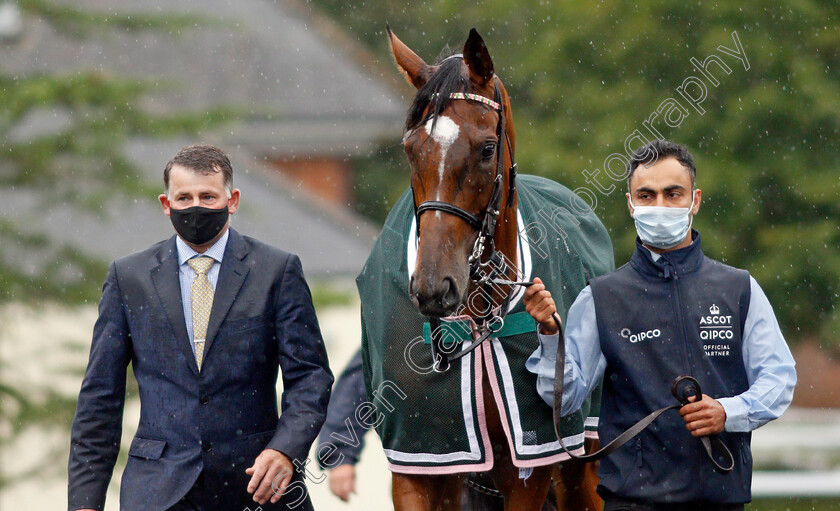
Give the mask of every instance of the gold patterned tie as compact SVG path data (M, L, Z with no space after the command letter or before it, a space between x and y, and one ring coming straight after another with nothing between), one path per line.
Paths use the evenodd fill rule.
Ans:
M191 287L192 316L195 350L195 357L200 372L202 364L208 323L213 301L213 289L207 275L215 260L206 256L200 256L187 261L190 267L197 273Z

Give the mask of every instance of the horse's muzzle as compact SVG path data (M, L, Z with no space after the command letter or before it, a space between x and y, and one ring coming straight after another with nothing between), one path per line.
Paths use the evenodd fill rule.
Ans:
M457 308L461 301L461 295L459 291L458 286L454 278L450 276L445 277L440 281L434 285L428 280L421 282L422 279L417 279L412 275L409 286L409 290L412 300L418 308L421 314L432 317L444 317L450 315L457 310Z

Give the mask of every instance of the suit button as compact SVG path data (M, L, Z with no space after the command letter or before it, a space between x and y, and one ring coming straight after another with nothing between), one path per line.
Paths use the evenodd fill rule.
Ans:
M209 398L206 396L204 396L200 398L200 404L205 405L207 405L209 402Z
M203 443L202 446L203 451L208 452L211 450L211 443L207 442L208 443Z

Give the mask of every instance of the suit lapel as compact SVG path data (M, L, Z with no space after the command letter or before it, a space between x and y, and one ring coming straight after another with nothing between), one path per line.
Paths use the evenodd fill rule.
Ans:
M174 236L168 243L164 243L157 255L160 264L151 270L151 278L165 313L170 323L179 346L184 353L189 366L195 375L199 374L186 326L181 295L177 251Z
M234 230L230 228L230 235L221 266L217 283L214 294L213 303L209 320L204 352L205 361L222 323L240 290L247 276L249 269L244 260L248 254L248 247L242 237Z

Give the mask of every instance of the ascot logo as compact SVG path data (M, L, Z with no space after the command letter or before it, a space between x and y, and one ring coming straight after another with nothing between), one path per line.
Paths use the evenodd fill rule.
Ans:
M716 304L712 304L709 308L709 315L701 317L699 324L701 329L706 328L715 328L719 327L726 328L731 328L732 322L732 315L720 315L720 309Z
M630 328L623 328L620 332L620 336L628 340L632 343L637 343L643 341L647 339L657 338L661 336L661 331L658 329L649 330L640 332L635 334L631 332Z
M709 308L709 315L701 317L699 322L700 338L705 341L726 340L730 340L734 338L734 334L732 324L732 315L721 314L720 308L716 304L712 304Z

